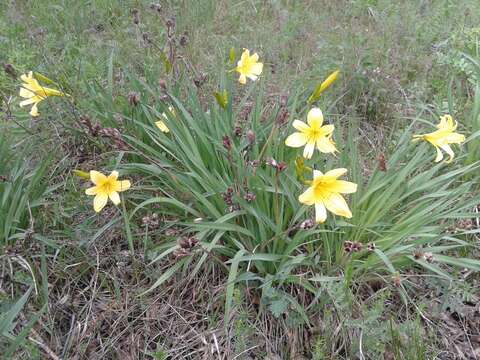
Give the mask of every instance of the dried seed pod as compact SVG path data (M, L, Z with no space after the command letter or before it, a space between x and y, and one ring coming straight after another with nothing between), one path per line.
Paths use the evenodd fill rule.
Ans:
M351 248L353 252L358 252L362 250L363 246L363 244L359 242L353 242Z
M424 258L428 263L432 263L434 259L433 254L431 252L427 252L424 254Z
M151 3L150 5L150 9L157 12L158 13L160 13L162 9L162 7L160 3Z
M138 25L140 21L139 18L139 10L137 9L132 9L131 12L133 19L133 23L136 25Z
M271 166L272 167L277 168L278 163L277 162L274 158L267 158L265 162L267 166Z
M230 151L232 146L230 138L228 135L224 135L226 136L223 136L222 141L223 146L226 150Z
M147 226L151 228L156 228L159 226L160 222L159 218L157 213L153 213L155 214L145 216L142 218L142 222L144 226Z
M3 64L3 68L5 73L10 76L10 77L15 78L17 77L17 73L12 64L8 63L4 63L6 64Z
M251 202L255 200L256 196L253 192L251 192L247 191L244 196L244 198L247 202Z
M242 130L241 126L237 125L234 128L234 135L238 137L242 136Z
M171 228L166 229L164 233L166 237L167 236L177 236L180 232L179 230L173 227Z
M392 277L393 285L398 288L401 286L401 279L400 275L397 274Z
M283 162L279 162L276 167L277 171L280 172L284 171L287 167L286 163L282 161Z
M191 255L191 252L187 249L183 248L179 248L179 249L174 250L172 254L175 259L178 259Z
M300 222L299 228L305 230L307 230L313 228L315 225L315 221L312 219L306 219L308 220L304 220L301 224Z
M413 253L413 257L417 260L418 260L424 257L424 253L423 252L419 250L415 250Z
M181 35L179 42L181 46L186 46L188 43L188 34L189 33L185 32Z
M278 112L275 120L276 124L281 125L283 125L287 120L289 116L289 113L287 109L285 108L280 108Z
M380 153L377 158L378 164L378 169L381 171L386 172L387 170L386 166L386 162L385 157L383 153Z
M202 87L205 82L206 82L207 78L207 74L203 73L201 73L194 78L194 83L198 89L199 88Z
M246 133L246 137L248 142L250 145L254 144L255 140L255 134L250 128Z
M132 91L128 93L127 98L128 102L130 105L131 106L137 106L140 102L140 95L136 92Z
M353 250L353 243L350 241L345 241L343 245L344 247L344 251L348 253L351 253Z
M198 243L198 239L193 236L188 236L190 237L184 237L179 239L178 241L178 245L182 248L187 249L191 249L197 245Z

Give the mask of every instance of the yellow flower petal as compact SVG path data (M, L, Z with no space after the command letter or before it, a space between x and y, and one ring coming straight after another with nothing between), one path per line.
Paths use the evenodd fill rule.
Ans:
M263 69L263 63L256 63L251 66L251 72L256 75L260 75L262 73ZM258 54L257 57L258 59Z
M130 181L128 180L123 180L121 181L116 181L115 185L114 190L118 192L126 191L126 190L130 189L131 185Z
M315 148L315 141L309 141L305 146L303 154L304 158L310 159L312 156L314 152Z
M292 124L293 127L297 130L301 132L307 132L310 128L307 124L299 120L294 120Z
M93 170L91 170L90 173L90 178L92 182L96 185L102 185L106 180L107 182L107 177L103 174L97 171Z
M111 181L116 181L119 175L118 171L112 171L110 175L108 176L108 180Z
M465 137L463 134L455 133L451 133L445 136L445 141L448 143L453 143L457 144L461 143L465 141Z
M285 144L290 147L294 147L294 148L303 146L307 143L308 139L308 138L304 133L296 132L287 137L286 141L285 139Z
M37 117L39 115L38 110L37 104L39 103L35 102L37 103L34 103L31 109L30 114L33 117Z
M320 203L315 203L315 219L317 223L322 223L326 221L327 215L326 209L323 203L319 202Z
M246 84L246 75L242 74L241 74L239 78L239 82L242 84Z
M318 108L313 108L308 112L307 117L307 122L310 127L315 129L320 128L323 123L323 115L322 111Z
M244 49L243 53L242 53L240 61L238 63L239 66L249 58L250 54L249 49Z
M91 187L85 190L85 194L88 195L96 195L98 191L98 190L97 186L93 186L95 187Z
M328 171L329 172L325 173L325 176L336 178L342 176L348 172L348 170L344 168L337 168L339 169L335 169Z
M108 199L108 195L106 194L97 194L94 199L94 210L97 212L99 212L104 208L107 203Z
M334 153L336 150L336 148L334 144L329 138L325 137L322 137L317 139L316 144L318 150L323 153Z
M120 197L118 192L114 191L109 193L108 196L113 203L113 204L117 205L120 204Z
M317 170L313 170L313 178L315 179L319 177L324 175L321 171Z
M31 98L24 100L19 103L20 108L21 107L32 104L33 103L37 103L38 101L36 97L31 97Z
M357 191L357 184L351 182L340 180L338 180L330 187L331 191L345 194L354 193Z
M315 203L315 196L314 189L313 187L309 187L304 193L300 195L298 199L300 203L307 205L314 205Z
M450 157L446 162L449 163L453 160L454 156L454 153L450 146L447 144L441 146L441 149L447 153Z
M443 158L443 154L439 147L437 145L436 147L437 155L434 161L436 162L440 162Z
M19 96L25 98L29 98L29 99L36 96L36 94L32 91L24 87L21 87L20 89Z
M334 125L330 124L328 125L322 126L321 129L324 135L327 136L333 133L334 129Z
M352 214L345 200L340 194L332 193L331 192L330 196L325 199L324 200L324 204L327 209L331 212L337 215L342 216L347 218L351 218Z

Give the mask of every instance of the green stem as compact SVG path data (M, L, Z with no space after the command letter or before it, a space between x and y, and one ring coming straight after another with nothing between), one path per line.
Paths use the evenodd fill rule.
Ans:
M122 212L124 220L125 230L126 235L130 252L131 252L132 257L134 255L134 251L133 238L130 226L129 219L126 209L125 204L123 197L121 202L122 204Z

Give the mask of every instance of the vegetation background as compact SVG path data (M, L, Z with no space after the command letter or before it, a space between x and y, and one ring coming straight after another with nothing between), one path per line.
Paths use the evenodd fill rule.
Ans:
M184 0L155 2L138 0L5 0L0 3L0 98L0 345L4 359L480 359L479 260L479 157L478 132L480 128L480 8L477 0L414 0L399 2L387 0ZM353 223L333 222L301 235L291 225L306 218L307 209L294 202L301 189L293 174L295 153L279 145L291 130L291 120L306 117L303 102L319 82L337 68L342 75L318 103L335 123L342 152L338 159L325 161L322 166L344 165L365 190L352 199ZM441 114L451 113L468 139L451 166L432 165L432 147L416 147L408 142L409 131L421 132ZM109 171L117 168L135 184L118 208L110 206L99 215L94 214L90 198L83 194L88 183L73 174L72 169ZM256 145L249 149L245 137L235 140L234 150L251 151L253 159L267 155L286 162L291 174L273 183L278 174L267 168L257 170L266 183L256 183L242 164L229 169L221 135L231 134L240 123L241 131L254 130ZM39 118L31 119L26 109L18 107L19 75L32 70L51 79L74 100L43 101ZM231 73L230 48L238 56L244 47L258 52L265 68L261 78L252 86L240 87ZM238 199L246 213L225 215L219 194L240 176L258 191L254 207ZM153 121L172 104L181 122L171 128L182 147L155 132ZM343 242L349 239L376 243L378 257L345 257ZM177 240L195 234L201 244L183 257ZM418 253L434 252L435 262L417 261ZM281 201L282 221L272 210L276 201ZM228 107L220 107L223 90L228 92ZM163 174L179 170L177 183ZM267 142L270 133L281 139L275 146ZM259 244L265 252L255 257L252 249ZM270 244L254 243L265 236L274 239ZM196 127L194 119L202 119L209 127ZM376 169L384 157L388 172ZM96 123L104 132L91 131ZM191 144L187 129L196 140Z

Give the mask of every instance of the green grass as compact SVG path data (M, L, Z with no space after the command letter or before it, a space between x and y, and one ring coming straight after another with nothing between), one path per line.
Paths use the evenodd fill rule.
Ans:
M433 359L443 352L456 357L459 351L469 352L470 338L460 319L452 322L465 337L448 336L452 321L440 320L431 293L450 299L444 310L452 317L475 301L460 294L478 292L478 256L479 152L480 66L478 24L480 13L475 0L395 3L385 0L341 1L164 1L160 9L150 1L45 1L21 0L0 3L0 62L16 69L0 73L0 242L2 266L0 340L14 358L72 357L145 358L251 357L336 359L361 358ZM302 151L282 145L294 119L306 119L308 96L331 71L341 69L340 78L317 100L327 121L335 125L334 138L340 151L337 157L318 153L304 165L322 170L347 167L347 179L359 184L358 192L347 197L353 216L352 220L329 215L328 222L303 231L298 225L313 216L313 207L302 206L297 200L312 175L307 170L302 179L295 171L295 161ZM134 183L118 207L110 205L98 216L93 212L92 198L83 194L88 182L73 175L73 169L109 171L117 169ZM454 147L456 158L452 164L433 164L435 150L428 144L410 143L412 134L429 132L446 111L461 123L458 131L467 135L467 143ZM48 99L39 104L40 118L30 119L27 108L18 107L19 74L32 70L44 75L73 97ZM265 66L260 80L242 87L232 70L244 46L257 52ZM362 243L363 251L348 254L344 250L346 240ZM279 172L264 163L269 158L286 162L287 170ZM165 112L169 133L161 133L154 124ZM236 208L229 209L222 196L231 187ZM137 92L140 101L135 106L128 97ZM222 137L231 138L231 149L224 148ZM194 246L184 244L191 236L199 242ZM384 170L378 156L386 158ZM254 192L253 202L244 198ZM374 251L365 248L374 242Z

